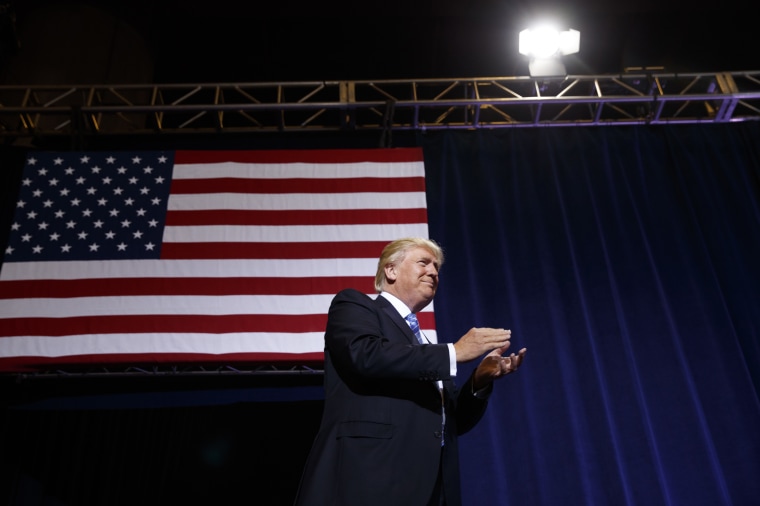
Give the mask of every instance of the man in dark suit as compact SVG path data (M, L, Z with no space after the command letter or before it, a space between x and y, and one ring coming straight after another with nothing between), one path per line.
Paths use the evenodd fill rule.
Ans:
M374 286L380 294L375 300L354 289L343 290L334 297L329 310L325 339L325 402L322 420L304 471L296 502L296 506L421 506L432 505L461 506L457 436L471 429L482 417L495 379L514 372L522 363L526 349L502 357L510 345L511 331L497 328L472 328L455 343L428 343L421 331L417 337L405 317L424 309L432 300L438 287L438 273L443 261L443 252L436 242L423 238L404 238L385 246L378 263ZM459 390L454 382L458 363L471 361L484 356L482 361Z

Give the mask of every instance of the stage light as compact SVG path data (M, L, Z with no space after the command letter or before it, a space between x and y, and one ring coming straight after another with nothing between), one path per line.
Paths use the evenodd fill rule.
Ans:
M580 46L580 32L572 29L561 31L551 27L546 26L530 29L525 29L519 33L519 53L530 57L529 66L530 75L535 77L542 76L561 76L566 74L565 66L561 61L562 56L579 52Z

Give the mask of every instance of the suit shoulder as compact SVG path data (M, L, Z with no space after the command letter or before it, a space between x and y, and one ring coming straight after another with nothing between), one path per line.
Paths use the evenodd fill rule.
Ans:
M356 289L352 288L347 288L342 290L335 295L334 299L339 300L343 299L358 300L367 300L371 301L372 299L370 296Z
M335 307L337 305L341 305L346 303L351 304L355 304L367 307L371 307L374 308L378 306L377 300L365 293L356 289L350 288L346 288L337 293L333 298L331 303L331 307Z

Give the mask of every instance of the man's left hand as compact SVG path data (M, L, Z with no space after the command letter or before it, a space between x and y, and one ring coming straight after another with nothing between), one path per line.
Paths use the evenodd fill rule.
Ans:
M510 345L505 346L494 350L485 356L475 371L474 376L474 386L475 392L485 387L493 380L515 372L521 365L527 350L526 348L521 349L517 354L513 353L507 356L501 356Z

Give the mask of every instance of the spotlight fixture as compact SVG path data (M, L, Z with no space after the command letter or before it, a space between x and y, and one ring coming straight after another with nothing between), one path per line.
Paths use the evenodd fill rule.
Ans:
M529 70L531 76L536 77L565 76L566 72L565 66L561 61L562 56L579 52L580 44L580 32L572 29L562 31L549 27L540 27L531 29L525 29L519 33L519 52L529 57Z

